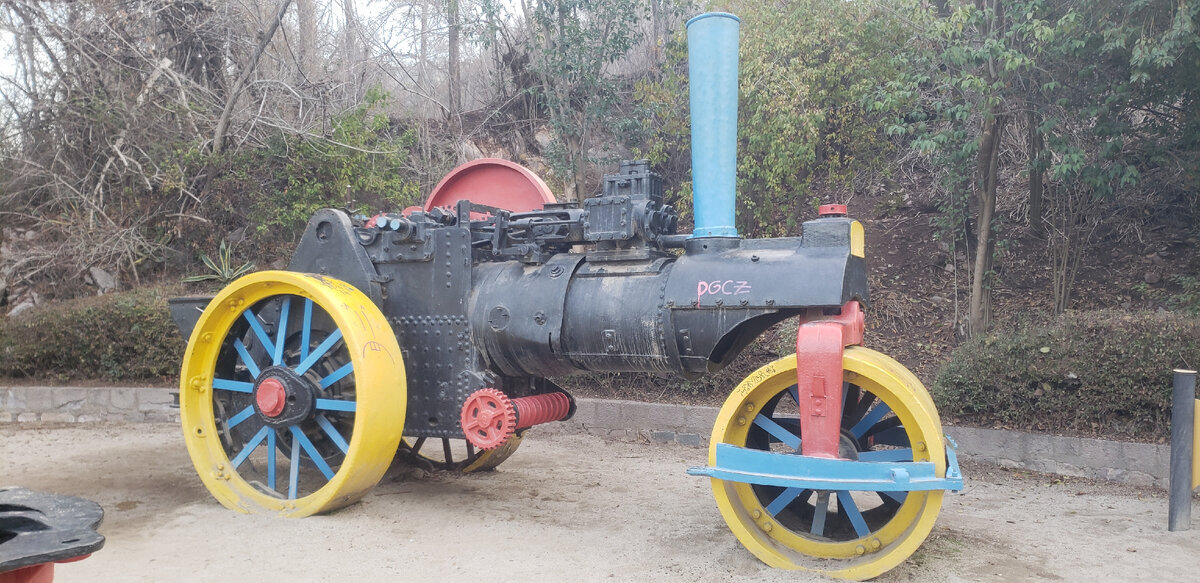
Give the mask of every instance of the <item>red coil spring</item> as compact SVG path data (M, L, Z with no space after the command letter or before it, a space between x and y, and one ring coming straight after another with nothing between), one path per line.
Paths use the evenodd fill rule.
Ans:
M569 415L571 406L570 399L563 393L556 392L512 399L517 415L517 429L531 427L540 424L563 419Z

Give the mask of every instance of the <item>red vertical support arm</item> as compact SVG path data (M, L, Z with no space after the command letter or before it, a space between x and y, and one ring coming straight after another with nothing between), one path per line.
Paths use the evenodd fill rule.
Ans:
M851 301L844 306L840 315L822 317L808 321L799 327L796 347L797 369L797 397L800 413L801 455L834 459L838 458L843 401L843 352L845 346L861 344L863 335L863 313L858 301Z

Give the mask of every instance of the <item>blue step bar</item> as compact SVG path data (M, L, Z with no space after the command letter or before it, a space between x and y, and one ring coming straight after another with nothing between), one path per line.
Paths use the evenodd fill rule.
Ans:
M687 470L688 474L736 482L813 490L898 492L939 490L962 491L963 481L956 455L954 442L947 437L947 469L945 478L937 478L933 462L878 462L820 458L750 449L722 443L716 445L716 467L694 467Z

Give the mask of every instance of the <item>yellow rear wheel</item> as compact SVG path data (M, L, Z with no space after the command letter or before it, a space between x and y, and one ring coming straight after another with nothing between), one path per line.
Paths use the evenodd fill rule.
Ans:
M339 280L291 272L267 271L241 277L219 293L202 314L189 340L181 372L181 418L189 454L202 481L216 499L229 508L245 512L269 512L298 517L334 510L357 500L371 490L387 470L401 438L406 408L406 384L402 355L394 335L382 313L361 291Z
M815 491L759 485L712 479L713 492L724 519L744 546L766 563L781 568L814 570L839 578L866 579L884 573L910 556L928 535L940 510L943 492ZM947 459L940 422L929 394L912 373L886 355L861 347L850 347L844 353L844 413L842 421L841 455L865 461L933 461L938 477L945 477ZM800 427L796 391L796 360L794 354L766 365L745 379L726 401L719 414L710 443L709 466L715 465L717 443L797 455Z

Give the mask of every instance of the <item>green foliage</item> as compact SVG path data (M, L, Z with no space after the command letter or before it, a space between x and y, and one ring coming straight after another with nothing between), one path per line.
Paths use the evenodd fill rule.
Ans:
M327 137L277 136L266 150L252 151L236 164L234 171L254 176L262 165L272 169L278 179L254 197L249 218L261 237L293 240L315 211L324 207L356 206L371 209L400 209L416 203L419 195L418 186L408 165L408 155L416 140L416 132L395 127L383 109L387 105L388 95L379 89L372 89L357 107L334 117Z
M204 265L209 269L211 273L189 276L182 279L183 283L192 283L213 280L221 284L225 285L255 269L255 264L248 262L244 263L239 266L235 266L232 257L232 247L226 245L226 241L222 240L218 253L218 259L215 261L205 254L201 254L201 259Z
M816 193L833 191L837 199L845 202L862 183L887 170L889 155L896 151L882 124L887 115L871 110L876 85L898 79L906 62L892 58L907 32L887 11L869 3L828 0L807 0L780 5L745 2L731 7L741 19L739 133L738 156L738 230L747 236L796 235L801 222L812 215L811 202ZM666 197L686 214L691 210L691 184L687 182L690 153L686 42L682 33L667 45L666 62L654 80L638 83L636 97L648 113L645 123L654 131L639 154L649 158L669 178L679 176Z
M621 91L622 84L607 71L608 67L627 54L642 38L640 23L647 17L647 5L636 0L539 0L530 3L534 39L530 51L530 68L538 75L541 85L535 92L546 113L556 138L547 153L555 173L566 181L578 198L588 195L582 184L594 135L601 125L617 126L626 122L618 107L626 98Z
M48 378L58 380L86 379L93 380L166 380L177 373L185 343L169 316L166 298L175 294L179 290L144 288L132 292L118 293L51 304L14 317L0 320L0 376Z
M1175 274L1166 278L1177 286L1176 290L1153 287L1144 283L1135 284L1133 289L1147 299L1161 303L1173 310L1179 311L1195 316L1200 316L1200 277L1186 274Z
M884 135L881 117L868 111L868 100L877 85L898 78L903 64L890 57L905 38L899 23L870 3L829 0L810 0L789 3L785 9L751 2L737 8L742 21L740 132L738 175L739 192L743 194L740 223L747 234L757 236L796 235L801 221L812 215L809 203L817 183L837 193L842 202L851 197L856 181L883 169L894 144Z
M1105 311L1068 314L1045 324L1021 326L976 337L960 346L939 372L932 391L942 416L967 422L1058 432L1077 432L1108 437L1159 438L1167 435L1170 413L1171 371L1175 368L1200 366L1200 319L1171 314L1133 314Z

